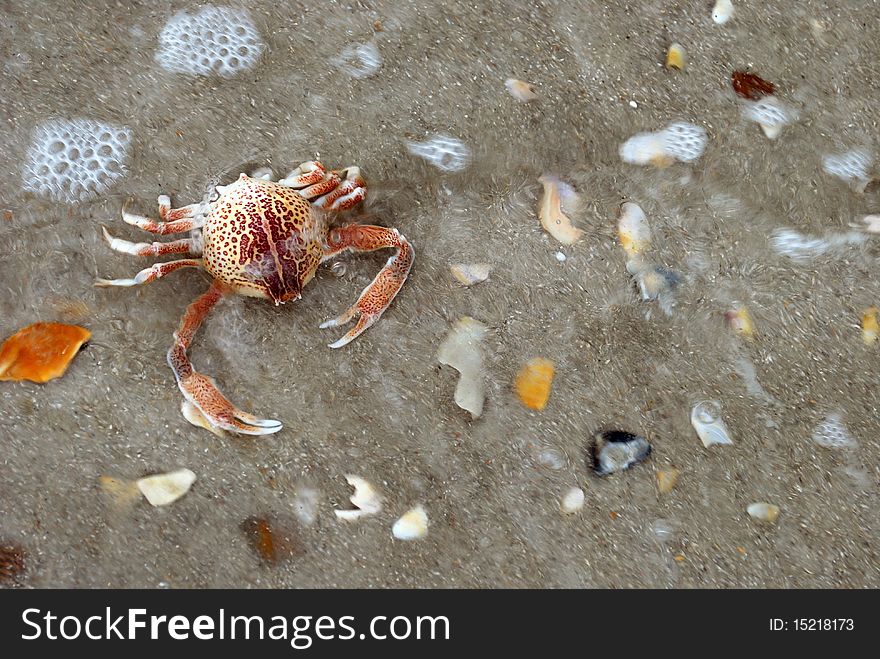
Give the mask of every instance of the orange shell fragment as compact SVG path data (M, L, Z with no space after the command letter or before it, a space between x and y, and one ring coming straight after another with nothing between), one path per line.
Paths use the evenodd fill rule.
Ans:
M0 381L14 381L29 380L40 384L62 376L84 342L90 338L91 332L81 327L67 324L39 322L23 328L6 340L0 348Z
M542 358L533 358L522 367L515 380L515 389L520 400L526 407L535 410L543 410L548 401L555 372L555 368L552 361Z

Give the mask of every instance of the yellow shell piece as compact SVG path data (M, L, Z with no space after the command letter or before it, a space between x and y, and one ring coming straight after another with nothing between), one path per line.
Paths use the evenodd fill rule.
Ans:
M747 307L741 307L735 310L727 312L725 316L729 324L736 334L751 339L754 335L754 325Z
M542 358L533 358L522 367L515 380L515 389L520 400L525 406L533 410L543 410L548 401L555 372L555 368L552 361Z
M686 55L683 47L677 43L670 44L667 54L666 61L666 67L671 69L684 70L686 63Z
M49 323L39 322L23 328L6 340L0 348L0 380L11 381L29 380L38 383L44 383L63 375L69 364L76 355L81 347L92 335L89 331L81 327L59 323Z
M665 470L659 470L656 474L658 489L661 494L665 494L671 491L675 486L680 475L680 470L673 468Z
M877 341L878 335L880 335L880 325L878 325L878 308L874 306L863 310L861 320L863 342L867 345L871 345Z

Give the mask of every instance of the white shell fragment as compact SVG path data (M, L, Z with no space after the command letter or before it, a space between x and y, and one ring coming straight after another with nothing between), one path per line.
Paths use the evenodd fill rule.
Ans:
M733 17L734 11L734 7L731 0L717 0L713 8L712 13L713 21L717 24L722 25L728 22Z
M636 134L621 145L619 153L623 161L634 164L662 167L670 165L673 161L692 162L702 155L708 139L705 129L699 126L684 122L674 122L661 131Z
M381 66L383 60L375 43L369 43L347 46L334 61L337 68L341 71L356 79L362 79L374 75Z
M870 178L869 171L873 162L873 155L867 149L854 149L844 153L822 156L822 168L828 174L845 181L863 185L867 184Z
M483 362L480 344L488 331L484 324L470 317L461 317L450 331L437 353L437 359L442 364L448 365L459 371L460 377L455 392L455 401L458 406L470 412L473 418L479 417L483 410L485 391Z
M407 147L410 153L425 159L432 165L445 172L453 172L462 170L467 166L470 160L470 150L461 140L445 135L436 135L432 138L424 142L407 141Z
M816 426L812 433L812 439L815 443L824 448L833 449L854 448L857 444L855 438L851 435L843 423L841 413L837 412L830 414L821 422Z
M362 517L379 513L382 508L382 497L372 484L359 476L351 475L345 475L345 478L349 485L355 488L355 492L350 498L351 503L357 508L353 510L336 510L334 511L338 519L348 521L354 521Z
M539 97L535 90L534 86L524 81L513 78L509 78L505 81L505 85L509 93L517 100L523 102L529 102L538 99Z
M565 214L564 209L568 209L570 212L576 210L580 204L579 197L571 186L552 175L542 175L538 180L543 186L543 193L539 203L538 216L544 229L562 244L569 245L573 244L583 236L583 231L574 227L569 217Z
M703 401L694 406L691 415L691 422L706 449L715 444L728 445L733 444L726 426L721 417L721 408L719 403L715 401Z
M573 487L564 494L560 503L560 509L563 514L574 514L583 508L585 501L585 495L584 490L579 487Z
M407 512L396 521L392 528L393 537L398 539L407 541L420 539L426 536L428 531L428 519L427 514L423 506L419 504Z
M150 504L157 507L170 504L186 494L196 479L196 475L191 470L183 468L172 472L145 477L137 480L137 485L141 492L147 499Z
M469 264L460 263L450 265L450 270L454 278L463 286L470 286L487 280L492 268L490 264L485 263Z
M747 512L752 518L769 523L774 523L778 517L780 510L778 506L763 502L751 503L747 508Z
M663 314L671 316L676 303L675 298L675 292L680 282L680 276L668 268L657 265L634 254L626 263L627 270L635 279L638 284L642 299L646 301L656 300Z
M786 107L775 96L766 96L757 101L745 101L743 113L746 118L759 124L768 139L777 139L783 127L796 118L794 111Z
M618 225L618 234L621 245L630 257L643 254L649 250L651 245L651 236L650 227L644 212L638 204L631 202L626 202L622 204Z

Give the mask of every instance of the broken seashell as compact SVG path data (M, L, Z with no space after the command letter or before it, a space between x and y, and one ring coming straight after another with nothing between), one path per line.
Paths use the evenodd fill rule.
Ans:
M560 502L560 509L563 514L572 514L577 512L583 508L585 501L585 492L579 487L573 487L567 491Z
M199 408L193 403L184 399L181 405L181 411L186 420L193 425L203 428L220 437L226 436L226 432L221 428L209 422Z
M71 361L77 354L82 345L90 338L91 334L88 330L77 326L51 322L38 322L23 328L8 338L0 347L0 381L16 381L27 380L38 383L44 383L63 375Z
M754 325L750 315L746 307L739 307L738 309L726 312L725 317L728 323L735 333L746 338L751 339L754 334Z
M571 186L550 175L544 175L538 178L544 189L539 205L538 215L544 229L562 244L569 245L573 244L583 236L584 232L574 227L570 219L563 211L564 205L571 209L575 209L579 204L579 199L577 194Z
M354 510L336 510L334 511L338 519L348 521L354 521L364 516L376 514L380 512L382 507L381 503L382 497L374 487L367 481L359 476L351 475L345 475L346 481L355 489L355 493L350 497L350 501L357 508Z
M479 417L483 411L485 392L482 355L480 345L487 331L487 326L470 317L461 317L450 331L437 353L437 359L442 364L448 365L459 371L460 375L455 392L455 401L458 406L470 412L473 418Z
M184 468L172 472L141 478L136 481L137 486L150 504L157 507L170 504L186 494L196 479L196 475L191 470Z
M774 523L778 517L780 510L778 506L762 502L750 504L747 508L748 514L755 519L770 523Z
M450 264L450 270L457 281L464 286L470 286L484 281L488 278L492 268L490 264L483 263L471 264L458 263L460 264Z
M555 368L552 361L542 358L533 358L523 365L515 379L515 388L521 402L530 409L539 411L544 409L548 401L555 372Z
M734 7L731 0L717 0L713 8L712 15L713 21L717 24L722 25L728 22L733 17L734 11Z
M618 223L618 234L621 245L629 256L634 256L643 254L649 250L651 245L651 236L649 224L643 211L638 204L631 202L624 202L621 207Z
M505 81L505 85L509 93L516 99L522 102L529 102L540 98L535 90L534 86L524 81L513 78L509 78Z
M394 524L392 528L392 533L395 538L406 541L420 539L427 535L428 527L428 519L427 514L423 506L419 504L400 517Z
M675 486L680 475L680 470L673 468L665 470L659 470L656 474L658 489L661 494L665 494L671 491Z
M132 505L140 497L140 491L137 482L104 475L98 478L99 485L104 493L108 496L117 508L124 509Z
M686 63L686 54L684 48L678 43L674 43L669 46L666 58L666 67L671 69L684 70Z
M706 400L696 404L692 410L691 417L691 422L703 444L707 448L715 444L729 445L733 443L726 426L721 417L721 408L719 402Z
M863 310L861 317L862 337L865 344L870 345L877 341L878 335L880 332L880 325L878 325L878 308L873 306Z
M675 303L674 293L680 282L680 276L673 271L642 259L639 255L635 255L628 260L626 265L627 269L633 276L638 284L642 299L646 301L656 300L660 308L667 316L671 316Z
M776 87L774 83L767 81L752 73L743 71L734 71L731 76L733 89L740 97L756 101L767 95L772 95L775 91Z
M644 460L650 455L652 448L649 442L644 438L625 431L603 431L596 434L591 448L592 466L596 474L602 476L627 469Z

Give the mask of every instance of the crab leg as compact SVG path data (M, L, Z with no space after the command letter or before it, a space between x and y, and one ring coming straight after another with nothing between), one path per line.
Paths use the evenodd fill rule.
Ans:
M326 169L321 163L315 161L309 161L301 164L287 175L287 177L279 181L279 184L295 188L301 188L318 183L325 179Z
M348 210L366 198L366 185L360 174L359 168L352 166L338 172L331 172L338 177L344 174L344 180L337 186L329 192L321 197L311 200L313 204L328 210Z
M186 400L197 408L203 417L214 427L242 434L255 435L271 434L280 431L283 426L279 421L260 419L240 410L221 394L213 379L195 371L186 353L196 332L210 311L227 291L223 285L215 281L210 289L189 306L182 319L178 331L174 333L174 342L167 355L168 363L174 372L178 385Z
M363 291L354 305L337 318L322 323L320 328L328 328L347 323L359 315L356 325L340 339L328 346L332 348L339 348L350 342L379 319L399 291L406 279L414 261L414 251L411 244L395 229L366 225L351 225L330 230L325 248L324 260L348 249L365 252L385 248L396 248L397 253L390 258L374 279Z
M181 260L158 263L148 268L141 270L134 278L128 279L118 279L110 280L98 278L93 284L98 287L107 287L114 286L129 287L149 283L170 273L178 269L186 267L190 267L203 268L203 263L201 259L181 259Z
M171 208L170 197L166 195L160 195L158 198L158 208L160 217L163 221L170 222L205 214L210 211L210 204L206 202L201 202L174 209Z
M201 255L202 251L200 241L192 238L178 240L166 243L159 242L147 243L134 243L113 237L106 228L102 227L104 236L111 248L120 252L138 256L156 256L170 254L185 253L196 256Z

